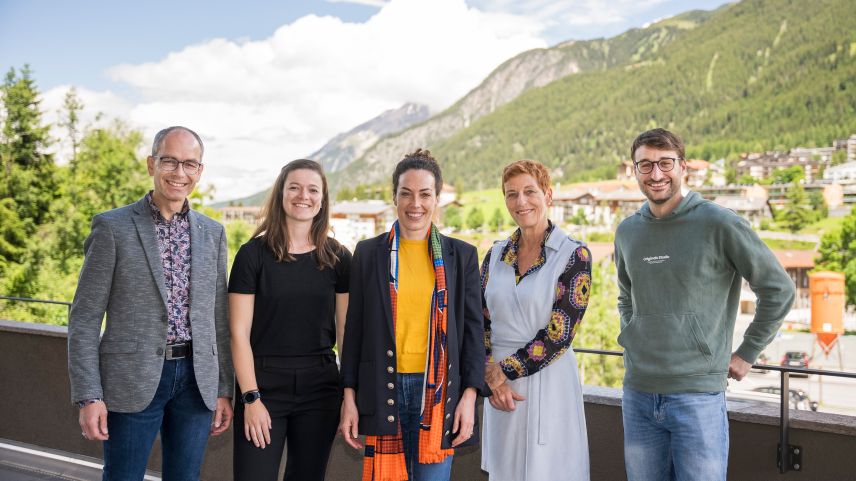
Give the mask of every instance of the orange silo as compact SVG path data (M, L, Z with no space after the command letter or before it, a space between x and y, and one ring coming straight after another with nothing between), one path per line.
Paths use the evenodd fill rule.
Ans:
M816 334L818 341L828 354L839 335L844 334L843 318L845 307L845 275L841 273L828 271L822 271L809 274L809 287L811 303L811 332Z

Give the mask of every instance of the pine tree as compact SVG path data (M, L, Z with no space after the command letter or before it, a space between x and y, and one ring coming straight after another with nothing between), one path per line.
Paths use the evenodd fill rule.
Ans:
M816 263L816 270L827 270L845 273L846 298L848 306L856 306L856 207L854 207L848 216L844 218L840 230L828 233L823 236L818 251L820 255Z
M22 222L27 235L34 234L37 227L48 221L51 204L57 195L56 166L52 156L46 153L46 148L50 145L49 126L42 125L39 95L29 67L25 66L18 75L13 67L8 71L1 88L3 100L4 120L0 142L0 156L3 168L2 197L13 199L18 216Z
M79 115L84 106L79 98L75 87L71 87L66 93L61 111L62 118L59 125L66 129L71 149L71 156L70 161L72 165L76 165L77 155L80 145L80 137L81 133L79 124L80 120Z
M493 213L491 218L490 225L495 232L499 233L502 229L505 223L505 220L500 208L496 208Z
M466 223L468 228L474 230L480 230L484 224L485 220L484 215L479 207L473 207L468 214L466 219Z
M812 221L813 214L806 206L808 199L802 186L796 181L794 181L786 194L787 199L782 218L787 228L793 233L797 232Z
M459 231L463 225L461 217L461 212L460 208L454 205L450 205L444 209L443 216L443 224L446 226L451 228L455 231Z

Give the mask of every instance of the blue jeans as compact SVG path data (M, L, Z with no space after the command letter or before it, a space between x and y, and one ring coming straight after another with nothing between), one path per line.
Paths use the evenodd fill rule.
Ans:
M670 394L666 395L646 393L624 387L622 405L624 429L624 451L627 476L629 481L691 480L696 481L725 481L728 461L728 422L724 392Z
M405 458L409 481L449 481L453 456L447 457L443 462L434 464L422 464L418 462L418 442L420 427L420 415L423 393L423 374L419 373L397 374L398 392L398 406L399 418L401 425Z
M143 411L134 413L108 412L108 425L109 439L104 442L104 466L103 481L131 481L143 479L147 463L156 435L160 431L163 460L162 471L164 481L198 481L211 425L213 414L206 406L200 395L194 375L192 359L165 360L159 385L152 401Z

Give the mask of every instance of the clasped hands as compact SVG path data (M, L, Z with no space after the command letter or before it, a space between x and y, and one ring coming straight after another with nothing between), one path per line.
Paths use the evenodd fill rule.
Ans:
M502 411L511 412L516 408L515 401L524 401L526 398L515 391L508 385L508 380L498 363L488 362L485 366L485 381L493 393L489 398L490 405L497 409Z

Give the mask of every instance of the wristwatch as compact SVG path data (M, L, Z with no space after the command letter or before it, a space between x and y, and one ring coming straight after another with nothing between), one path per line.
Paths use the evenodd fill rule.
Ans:
M261 398L261 393L257 390L253 390L242 393L241 400L243 404L250 404Z

